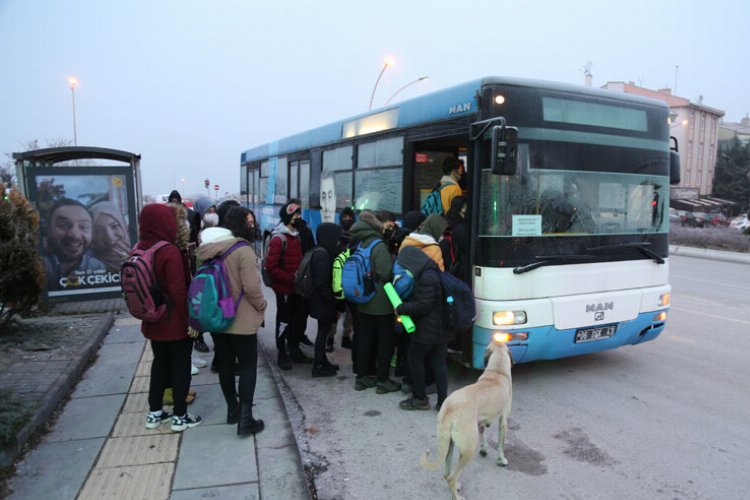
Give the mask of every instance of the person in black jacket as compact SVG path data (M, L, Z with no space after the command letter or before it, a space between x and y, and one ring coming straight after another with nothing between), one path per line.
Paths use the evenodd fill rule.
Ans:
M470 279L468 267L467 250L467 228L465 219L467 207L466 198L462 196L458 196L452 199L451 207L446 216L448 227L443 233L443 237L439 243L442 253L445 269L452 274L468 284L470 284Z
M326 340L332 325L336 322L338 305L332 289L332 270L333 260L339 254L342 228L335 223L325 222L319 225L316 233L317 245L311 258L311 266L314 286L314 290L309 299L309 315L318 321L318 330L314 345L314 355L312 373L312 377L325 377L337 375L338 366L331 363L326 356Z
M399 407L405 410L429 410L430 404L425 389L425 360L429 359L434 372L438 398L436 409L440 407L447 396L448 377L446 360L447 346L453 336L449 328L444 328L443 319L444 299L438 266L430 257L415 247L406 247L401 250L398 261L413 273L415 282L414 291L394 312L399 315L410 315L417 329L411 335L408 351L408 363L412 384L412 396L400 402Z

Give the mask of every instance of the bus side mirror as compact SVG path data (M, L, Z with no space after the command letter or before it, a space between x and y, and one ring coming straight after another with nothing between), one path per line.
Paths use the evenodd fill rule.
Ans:
M678 150L678 145L677 140L674 136L670 138L674 141L674 146L670 148L670 184L673 185L679 184L681 181L680 158Z
M502 126L493 126L491 134L492 145L491 150L491 169L493 174L510 176L516 174L517 162L518 129L514 127Z

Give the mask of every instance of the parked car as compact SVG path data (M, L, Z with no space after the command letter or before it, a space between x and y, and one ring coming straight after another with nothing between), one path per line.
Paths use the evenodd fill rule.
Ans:
M729 227L738 231L743 232L749 228L750 228L750 219L748 219L748 215L744 214L736 217L729 223Z
M679 223L681 220L681 212L673 208L669 208L669 218L670 224L673 223Z
M725 227L729 225L729 221L727 217L720 213L709 213L708 216L708 221L712 227Z
M681 225L691 227L704 227L705 223L707 217L705 213L701 212L685 212L681 217Z

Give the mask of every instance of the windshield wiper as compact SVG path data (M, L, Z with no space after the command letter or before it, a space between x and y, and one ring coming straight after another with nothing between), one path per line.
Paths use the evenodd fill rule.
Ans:
M522 274L544 266L569 262L591 262L601 260L600 257L592 255L556 255L552 256L535 256L537 261L523 266L519 266L513 269L514 274Z
M646 257L653 260L658 264L664 264L665 260L660 256L649 248L651 242L633 242L629 243L625 243L612 245L608 245L588 248L585 250L588 252L596 252L629 248L633 248Z

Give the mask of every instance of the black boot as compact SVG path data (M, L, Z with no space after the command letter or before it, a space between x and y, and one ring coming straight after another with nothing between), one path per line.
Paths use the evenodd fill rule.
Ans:
M325 377L329 377L337 375L337 370L331 366L323 364L314 364L312 370L312 378Z
M264 429L264 422L260 419L254 419L252 415L252 403L240 403L240 413L237 431L238 436L246 436L259 433Z
M277 358L277 364L280 369L285 370L291 370L293 367L290 359L288 355L283 351L279 351Z
M240 417L240 406L238 402L233 405L228 405L226 424L238 424Z
M289 347L289 356L294 363L308 364L312 363L313 360L302 352L299 346L294 347Z

